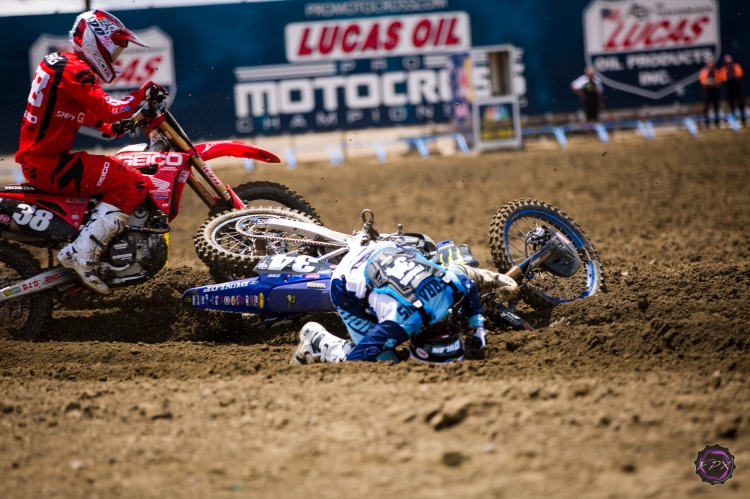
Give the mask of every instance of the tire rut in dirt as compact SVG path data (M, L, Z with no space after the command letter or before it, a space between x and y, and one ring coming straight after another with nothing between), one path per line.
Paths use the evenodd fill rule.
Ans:
M184 267L165 267L151 280L136 286L117 289L108 296L94 295L87 292L79 293L59 302L45 328L36 338L41 341L50 340L61 342L92 342L159 343L169 341L197 341L209 337L221 338L230 332L235 335L238 330L239 314L216 314L196 310L182 303L180 296L185 289L210 283L214 281L207 271Z

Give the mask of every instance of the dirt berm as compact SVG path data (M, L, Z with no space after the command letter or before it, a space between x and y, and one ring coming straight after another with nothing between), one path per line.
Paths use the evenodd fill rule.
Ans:
M526 311L540 329L521 333L493 327L486 358L440 368L416 363L288 366L298 327L262 332L230 330L218 315L190 313L177 300L183 289L211 281L193 253L191 238L206 214L190 192L174 228L170 267L149 283L102 300L71 302L67 308L57 308L47 332L34 344L0 338L0 498L235 497L477 497L750 497L750 212L750 133L704 132L697 139L677 134L646 142L629 136L606 146L596 140L574 139L566 150L551 147L485 155L350 161L336 168L325 164L303 165L294 171L278 166L260 166L250 175L238 168L218 172L233 184L252 178L279 181L304 194L329 227L348 232L358 227L361 208L373 209L378 230L392 232L400 222L404 229L469 243L484 266L490 264L486 235L493 212L510 199L537 198L562 208L585 229L599 249L605 273L605 287L598 297L543 312ZM728 446L738 463L732 480L712 488L695 476L693 460L706 443ZM334 316L322 318L331 329L342 331Z

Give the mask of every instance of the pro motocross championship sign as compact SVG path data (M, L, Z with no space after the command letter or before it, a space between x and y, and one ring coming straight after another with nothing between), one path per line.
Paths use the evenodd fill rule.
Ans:
M718 59L720 52L719 19L718 4L716 0L629 0L618 2L596 0L587 6L583 13L585 50L586 61L607 86L653 99L660 99L696 81L700 70L710 58Z
M284 27L285 55L290 64L244 67L237 67L234 72L237 80L234 90L237 133L273 133L279 130L294 132L393 125L447 120L451 114L450 102L452 97L446 63L448 53L467 52L471 46L470 20L467 13L459 11L291 23Z

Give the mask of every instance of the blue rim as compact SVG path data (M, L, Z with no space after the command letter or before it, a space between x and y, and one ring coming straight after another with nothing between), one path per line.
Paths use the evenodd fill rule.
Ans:
M591 264L592 260L591 254L586 247L586 243L566 221L548 212L535 209L523 209L512 215L506 224L504 232L504 241L508 258L512 263L516 263L510 253L508 241L510 228L517 219L529 216L546 221L553 225L572 241L577 249L583 249L588 256L588 262L583 262L586 270L587 278L585 292L579 296L573 299L559 299L542 292L539 288L535 288L539 293L543 295L549 300L556 303L565 303L590 296L595 280L595 267Z

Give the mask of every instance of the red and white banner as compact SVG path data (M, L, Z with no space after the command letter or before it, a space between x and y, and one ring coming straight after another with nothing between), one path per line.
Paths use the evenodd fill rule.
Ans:
M427 53L466 52L471 48L470 20L466 12L457 11L426 14L399 16L391 16L312 22L290 23L285 28L285 46L288 62L298 62L385 57Z
M718 10L714 0L627 0L619 2L608 2L600 1L592 3L584 14L585 20L586 49L589 54L617 53L693 47L698 46L715 45L719 42L718 35Z
M583 12L586 61L607 86L653 99L661 99L674 92L680 92L687 85L697 80L700 69L708 60L720 56L720 46L718 0L593 0Z

